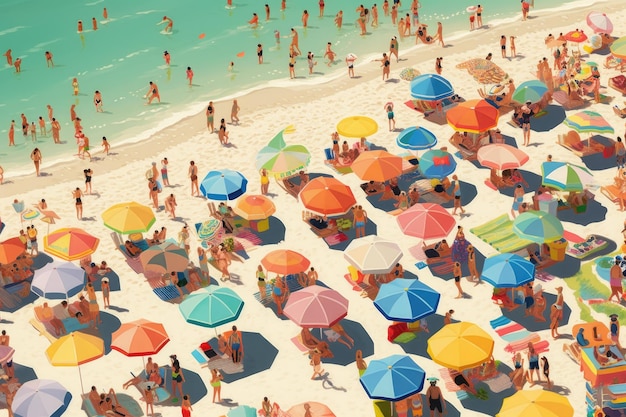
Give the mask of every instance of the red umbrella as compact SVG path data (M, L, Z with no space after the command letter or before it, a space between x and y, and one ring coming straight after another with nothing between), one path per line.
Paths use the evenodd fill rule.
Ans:
M417 237L424 240L430 239L446 238L456 224L454 217L444 208L441 205L432 203L418 203L403 212L397 216L397 221L402 231L405 235Z
M454 130L475 133L482 133L497 126L499 117L499 110L484 100L469 100L460 104L450 109L446 114L448 123Z
M580 43L585 41L588 39L584 32L577 29L575 31L571 31L565 34L564 37L565 40L577 43Z

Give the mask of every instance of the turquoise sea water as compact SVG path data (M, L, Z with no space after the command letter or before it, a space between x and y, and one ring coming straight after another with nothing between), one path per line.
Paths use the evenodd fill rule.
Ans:
M367 36L359 36L355 9L363 0L327 0L324 17L319 18L318 0L287 0L287 9L281 12L279 0L235 0L233 9L226 8L226 0L195 1L137 0L1 0L0 5L0 54L11 47L13 59L22 58L22 72L18 75L0 55L0 162L7 176L32 171L29 156L33 147L40 147L44 157L44 165L74 157L76 148L69 110L73 103L93 148L100 149L101 136L107 136L112 145L144 139L157 130L203 108L208 100L215 100L264 86L317 82L346 71L343 59L348 52L358 54L360 63L388 49L389 38L397 32L379 3L379 28L368 27ZM429 25L430 31L436 32L436 21L443 21L446 39L455 33L468 33L468 16L464 9L476 2L471 0L422 0L419 20ZM47 120L46 104L53 106L55 118L62 124L61 138L64 144L54 146L50 135L34 142L21 134L20 114L24 113L30 122L42 116ZM480 0L484 8L483 23L493 25L516 18L520 15L520 2L515 0ZM302 55L296 66L297 80L288 80L289 31L292 26L299 32ZM162 104L144 105L149 80L158 84L162 98ZM323 62L324 47L330 41L340 61L329 68ZM306 52L311 50L317 58L316 74L308 76ZM7 134L11 119L16 121L16 147L8 147ZM102 93L105 113L96 113L93 102L95 89ZM535 6L539 8L563 7L563 0L537 0ZM166 14L174 20L173 34L162 34L165 25L158 25ZM334 16L340 8L344 11L343 28L339 31L334 24ZM264 46L264 65L257 64L256 47L259 42ZM259 15L260 27L252 30L247 23L255 11ZM186 67L191 66L195 74L192 88L187 86ZM309 28L302 28L301 17L304 9L309 9ZM53 53L55 68L46 68L45 51ZM400 44L400 52L414 46L414 37ZM72 80L78 77L80 96L73 96ZM266 22L263 4L267 1L271 9L271 19ZM411 1L404 0L399 15L407 14ZM166 50L171 54L171 66L166 66L162 54ZM84 32L77 34L77 20L83 20ZM281 32L280 46L275 43L274 30ZM92 30L92 17L97 18L98 30ZM108 9L108 22L103 19L103 7ZM217 119L228 115L218 108ZM231 60L235 64L232 72L227 69Z

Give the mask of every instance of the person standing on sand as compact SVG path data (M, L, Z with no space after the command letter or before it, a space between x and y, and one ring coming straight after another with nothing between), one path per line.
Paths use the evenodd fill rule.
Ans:
M390 69L390 61L386 53L383 53L383 56L381 60L382 76L382 80L389 79Z
M512 58L516 57L516 55L515 36L510 36L510 50L511 56Z
M506 37L505 35L501 35L500 42L501 54L502 58L506 58L507 57L506 52Z
M474 247L471 245L467 246L468 258L469 280L475 282L475 286L482 283L481 279L481 275L477 271L475 251Z
M515 212L519 210L520 205L522 204L525 191L522 185L523 184L517 184L515 189L514 192L513 198L514 198L511 210L512 217L515 218L516 216Z
M430 417L434 417L436 410L439 417L443 416L446 411L446 403L443 396L441 389L437 385L437 378L429 378L430 385L426 392L426 396L428 400L430 411Z
M72 195L75 200L75 205L76 213L78 220L82 220L83 209L82 204L82 200L83 194L79 187L77 187L73 192L72 190Z
M190 165L188 171L188 175L190 179L191 183L191 195L194 196L199 196L198 178L197 173L198 173L198 169L194 161L190 161Z
M456 212L459 208L462 214L466 213L462 206L461 195L460 182L457 175L456 174L452 176L453 182L453 186L454 204L454 208L452 214L456 216Z
M391 131L395 129L395 117L394 112L393 110L394 106L392 102L388 102L385 106L385 110L387 114L388 123L389 127L389 131Z
M212 100L210 101L207 108L206 112L207 122L207 127L210 133L214 133L214 121L215 111Z
M263 167L260 171L260 176L261 176L260 180L261 186L261 194L263 195L267 195L268 193L269 183L269 179L267 170Z
M365 236L365 228L367 221L367 215L366 211L361 208L363 207L359 205L352 208L353 213L353 222L355 230L355 234L356 238Z
M610 270L610 283L611 293L607 300L609 303L615 295L616 303L620 303L623 291L622 286L622 278L623 280L622 270L620 266L622 261L621 259L616 257L613 265Z
M213 389L213 396L212 403L221 403L221 381L223 380L223 376L218 371L215 367L211 371L211 377L210 384ZM215 400L217 395L217 401Z
M353 54L348 54L348 55L345 60L348 68L348 74L350 78L354 78L355 77L354 72L354 61L358 58Z
M92 194L92 184L93 170L90 168L83 170L85 179L85 194Z
M191 411L193 411L193 409L190 402L189 396L186 394L184 394L181 406L182 417L191 417Z
M233 102L231 109L231 124L239 124L240 119L239 121L238 115L240 108L236 99L234 99Z
M169 180L168 177L168 165L169 163L167 157L164 157L161 161L161 176L163 184L163 186L170 186Z
M453 267L453 273L455 285L458 291L458 295L454 298L458 299L463 298L464 294L461 285L462 272L461 268L461 264L458 262L454 262Z
M442 47L445 47L445 45L443 37L443 29L442 24L441 22L437 22L437 32L435 36L435 39L438 40Z
M36 176L40 176L40 166L42 159L42 155L39 149L35 148L31 153L30 157L34 164L36 172Z
M166 198L164 203L165 211L169 214L171 218L175 219L176 217L175 211L177 206L177 203L175 197L173 193L172 193L167 197Z
M443 58L441 57L437 57L435 63L435 69L437 74L440 75L441 75L442 71L442 65L441 63Z

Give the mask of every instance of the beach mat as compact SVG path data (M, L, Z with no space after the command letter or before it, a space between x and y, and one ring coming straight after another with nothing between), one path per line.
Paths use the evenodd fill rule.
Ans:
M325 237L324 240L329 246L333 246L345 241L348 239L348 236L342 232L338 232L338 233Z

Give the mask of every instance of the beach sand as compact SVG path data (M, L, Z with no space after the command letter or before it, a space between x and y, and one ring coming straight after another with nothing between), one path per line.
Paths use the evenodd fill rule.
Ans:
M325 84L292 88L267 88L239 98L241 125L229 126L231 147L220 147L216 134L206 133L204 110L159 132L147 141L118 148L112 140L112 155L92 163L77 161L41 169L48 175L9 178L1 188L2 220L7 224L2 239L17 235L21 226L11 204L16 197L30 206L43 198L61 218L50 230L62 227L81 227L102 239L93 261L105 260L120 277L122 291L111 293L111 304L119 308L107 311L121 322L142 318L163 323L172 341L153 359L162 366L168 363L168 355L176 353L184 369L201 375L209 393L194 405L193 415L224 416L235 403L259 407L265 395L285 409L308 400L326 403L337 416L372 416L372 405L359 382L356 366L324 364L332 385L311 379L309 360L290 340L300 329L289 320L281 320L252 297L257 290L254 271L263 255L276 248L290 248L307 256L325 284L341 292L351 302L347 319L360 323L372 339L375 353L365 361L403 352L400 346L386 341L388 321L343 278L347 265L340 251L332 250L301 221L302 205L272 181L269 188L277 208L275 216L286 226L284 241L276 245L259 246L249 252L250 260L232 264L231 271L240 277L240 283L221 283L235 290L247 303L236 324L241 331L261 334L278 352L270 369L222 386L222 398L230 401L220 405L211 404L210 372L197 364L189 353L216 332L185 323L176 305L160 301L151 291L147 282L129 268L109 237L111 231L102 224L101 213L116 202L133 200L146 205L150 204L144 174L152 162L168 157L171 188L165 188L159 199L173 192L177 197L179 221L170 220L164 211L158 211L155 227L166 226L174 238L184 223L202 222L210 217L205 199L190 196L187 168L190 160L197 161L201 179L208 170L227 168L240 170L249 180L248 193L259 193L260 187L254 163L256 152L281 130L292 123L297 131L284 137L288 144L304 144L313 155L307 172L336 175L353 189L354 195L376 225L378 235L399 242L404 250L403 267L442 294L438 315L454 308L456 319L472 321L491 333L495 340L494 357L511 366L511 356L504 351L505 342L490 328L489 321L501 315L500 309L490 301L491 285L475 286L463 281L464 289L472 298L456 300L453 282L433 277L428 269L418 270L408 249L422 242L402 235L394 217L371 206L359 188L360 180L354 175L339 176L324 164L323 148L329 147L337 120L358 113L378 120L380 131L368 140L397 154L404 152L394 144L398 132L388 132L384 103L394 101L397 128L421 125L438 135L440 146L446 146L453 131L449 126L431 123L402 103L409 99L409 84L397 77L401 70L410 65L425 73L433 71L435 56L443 56L443 75L450 80L459 96L476 99L479 86L466 71L454 67L460 62L494 53L494 59L517 83L534 78L536 61L550 54L543 41L545 36L585 27L584 18L591 9L604 10L616 24L626 18L622 2L614 0L592 7L548 13L532 13L533 19L477 31L462 39L451 40L451 47L429 46L403 55L413 38L400 45L401 63L392 62L391 81L382 83L379 63L362 63L356 66L357 80L343 77ZM43 354L50 342L27 323L34 316L31 305L12 313L2 313L3 326L12 337L16 363L34 368L38 377L58 380L75 395L66 415L81 416L79 394L81 390L76 367L52 367ZM484 183L490 172L458 159L459 180L475 185L479 197L465 206L467 213L460 221L469 240L486 257L497 252L469 232L471 228L510 210L512 199L488 188ZM548 329L538 333L550 342L551 378L561 393L566 393L578 416L585 415L585 385L580 369L561 350L568 339L551 340ZM140 358L128 358L114 351L99 360L80 366L85 388L122 390L122 383L141 370ZM548 153L556 160L580 164L580 159L556 143L557 135L569 130L560 124L550 131L532 132L529 163L522 170L538 173ZM596 200L608 209L604 221L584 225L565 223L566 230L584 237L592 232L619 241L623 214L596 189ZM89 167L94 170L93 195L84 196L84 221L76 220L71 190L83 186L82 169ZM615 98L610 104L593 104L587 108L601 112L620 136L624 125L609 107L622 101L621 95L608 87L604 93ZM498 39L503 34L517 36L517 59L500 59ZM572 310L570 321L559 329L567 335L581 314L573 293L565 286L565 302ZM508 114L501 117L500 130L521 144L521 131L507 124ZM444 397L464 416L484 415L464 409L455 395L442 388ZM413 356L429 376L439 376L439 366L427 358ZM615 169L593 171L598 186L611 183ZM229 118L230 102L216 102L216 119ZM156 406L156 411L165 417L181 415L178 407ZM545 293L554 294L560 279L542 283ZM601 69L603 86L616 71ZM195 248L199 242L193 238L191 259L197 264ZM305 64L299 60L297 74L305 74ZM42 236L47 225L35 220ZM138 391L127 391L139 401ZM211 275L217 279L219 273L211 267ZM607 323L607 317L598 314L597 319ZM256 348L251 345L244 346L249 353ZM599 63L605 56L592 56ZM229 324L216 330L229 330ZM93 140L92 149L100 147Z

